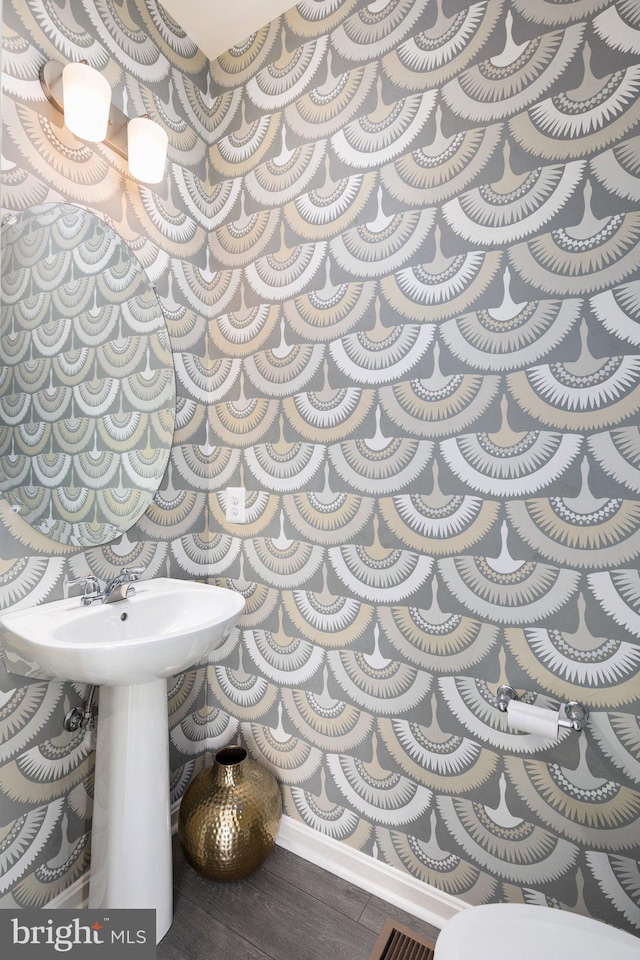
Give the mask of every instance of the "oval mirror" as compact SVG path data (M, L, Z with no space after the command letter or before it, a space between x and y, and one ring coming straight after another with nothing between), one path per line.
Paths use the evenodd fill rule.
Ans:
M4 217L1 240L0 319L0 489L13 511L34 528L61 544L84 547L107 543L129 529L147 509L160 483L168 461L175 422L175 378L169 338L160 305L143 268L125 242L104 222L84 209L70 204L46 204Z

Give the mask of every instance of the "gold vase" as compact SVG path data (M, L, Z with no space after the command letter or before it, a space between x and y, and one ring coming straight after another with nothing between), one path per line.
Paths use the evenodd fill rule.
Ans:
M197 872L213 881L228 882L242 879L259 867L273 848L282 813L282 801L277 781L270 772L250 758L244 748L230 745L217 752L212 766L197 776L191 783L184 794L180 808L178 834L186 859Z

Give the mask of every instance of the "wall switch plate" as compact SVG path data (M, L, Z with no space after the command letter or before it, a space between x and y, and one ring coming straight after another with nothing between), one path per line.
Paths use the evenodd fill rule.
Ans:
M228 487L226 491L226 520L230 523L246 523L246 499L245 488L241 487Z

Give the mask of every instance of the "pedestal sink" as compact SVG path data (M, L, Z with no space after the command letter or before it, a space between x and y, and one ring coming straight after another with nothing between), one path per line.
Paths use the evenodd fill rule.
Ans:
M22 676L49 680L56 679L101 685L95 765L95 787L89 905L93 908L152 908L156 910L156 937L160 941L172 923L172 878L167 700L167 679L206 658L223 642L245 607L242 595L210 585L170 579L155 579L135 583L136 596L115 603L82 606L78 597L0 615L0 638L7 670Z

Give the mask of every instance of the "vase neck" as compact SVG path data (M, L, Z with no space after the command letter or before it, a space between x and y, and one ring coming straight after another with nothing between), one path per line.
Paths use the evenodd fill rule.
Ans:
M247 757L247 753L245 748L234 746L224 748L215 755L213 769L214 779L220 784L228 786L234 786L243 775Z

